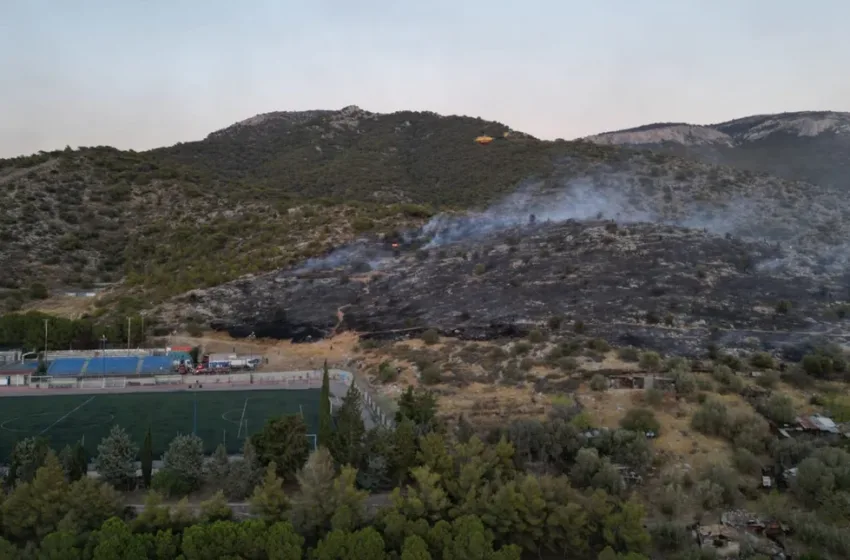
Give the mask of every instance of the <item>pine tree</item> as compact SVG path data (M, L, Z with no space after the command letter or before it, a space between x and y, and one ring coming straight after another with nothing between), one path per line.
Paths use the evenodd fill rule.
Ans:
M363 452L363 440L365 433L365 428L362 416L361 396L359 391L354 384L351 384L338 411L336 420L337 428L333 436L333 444L330 448L335 460L340 464L358 466L361 460Z
M325 360L323 368L323 377L320 397L319 422L318 445L321 446L330 447L333 434L330 399L330 385L327 361Z
M114 425L108 435L102 439L98 447L98 454L95 460L95 466L96 470L103 480L118 488L129 488L135 476L136 470L134 463L138 449L125 430L118 425Z
M152 436L150 426L146 433L141 452L141 470L145 488L151 488L152 472L152 464L153 460L152 449Z
M290 505L282 486L283 480L277 476L275 463L271 462L267 468L262 483L256 487L249 501L250 502L251 512L267 521L272 523L284 520Z

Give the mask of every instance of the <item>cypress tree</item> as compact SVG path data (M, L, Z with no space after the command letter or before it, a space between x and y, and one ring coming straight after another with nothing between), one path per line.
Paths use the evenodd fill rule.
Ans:
M150 427L149 427L146 433L141 452L141 467L144 484L146 488L151 488L152 472L152 464L153 460L152 451L152 437Z
M333 432L332 425L330 397L330 387L328 366L326 359L323 368L323 375L322 386L320 396L319 422L318 445L328 447L330 446Z
M87 475L88 467L88 457L84 447L81 442L78 441L75 445L73 449L72 469L69 477L72 482L80 479Z

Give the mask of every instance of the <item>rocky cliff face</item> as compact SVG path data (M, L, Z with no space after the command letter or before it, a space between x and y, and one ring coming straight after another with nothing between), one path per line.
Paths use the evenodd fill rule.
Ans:
M824 111L820 112L802 112L752 116L713 125L698 125L679 123L661 123L591 136L586 139L599 144L647 149L695 159L709 163L728 165L754 171L769 173L788 179L802 180L822 185L850 189L850 113Z
M846 297L846 275L797 276L786 271L766 271L760 264L782 258L782 252L774 246L726 238L682 228L652 224L619 225L610 221L568 221L560 223L535 223L503 230L483 239L463 241L431 248L420 240L394 248L374 241L371 246L366 242L329 268L285 270L187 294L161 310L170 319L193 317L239 337L251 334L300 340L327 336L342 329L397 336L423 328L435 328L454 337L482 339L521 334L557 315L617 344L632 344L686 354L699 354L709 340L724 339L727 348L752 343L753 336L768 348L799 340L801 336L840 332L843 314L838 301Z

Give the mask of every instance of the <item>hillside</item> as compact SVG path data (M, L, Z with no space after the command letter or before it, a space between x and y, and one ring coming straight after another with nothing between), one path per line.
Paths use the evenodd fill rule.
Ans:
M483 340L522 335L556 317L582 323L587 331L616 344L654 348L665 353L700 355L715 330L725 331L725 348L746 347L752 337L772 349L804 339L803 331L816 335L844 333L846 274L809 276L761 267L759 263L783 258L775 245L742 242L690 229L642 223L619 225L612 221L569 221L560 223L537 223L493 232L481 238L441 244L415 242L394 251L366 244L311 267L244 279L215 288L193 291L164 307L169 325L191 319L243 338L253 332L257 337L318 339L349 328L361 333L437 329L447 336Z
M752 116L712 125L696 125L684 123L659 123L591 136L587 140L603 145L626 146L690 158L713 164L727 165L747 170L772 174L788 179L804 181L846 190L850 187L850 113L832 112L797 112L780 114Z
M604 216L623 221L648 220L785 243L808 258L828 256L841 262L846 253L833 249L845 240L845 201L829 188L703 164L668 156L580 142L545 142L515 131L485 147L473 141L481 133L500 138L508 126L475 118L408 112L377 114L350 107L340 110L262 114L209 135L206 139L145 152L122 151L106 147L71 149L0 161L0 200L5 218L0 225L0 266L17 272L3 277L0 293L5 310L38 305L42 298L69 290L103 288L104 296L95 299L95 313L124 314L152 307L190 289L213 287L242 276L293 266L365 235L389 234L423 225L435 212L493 208L517 202L515 192L523 193L525 204L547 194L569 193L571 198L535 211L555 220Z

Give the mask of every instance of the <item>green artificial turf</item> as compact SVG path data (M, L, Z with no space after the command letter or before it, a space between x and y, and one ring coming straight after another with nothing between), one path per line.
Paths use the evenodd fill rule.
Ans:
M304 390L201 391L35 396L0 398L0 462L7 461L17 440L40 435L48 438L52 447L57 450L84 438L85 447L91 457L96 454L98 444L115 423L122 426L141 447L147 427L151 428L155 458L159 458L173 437L179 434L192 433L195 425L197 435L203 439L206 453L211 453L219 443L225 443L229 453L240 453L246 432L250 435L260 430L267 419L282 415L303 413L308 433L317 434L320 389ZM242 429L240 434L240 421L243 417Z

